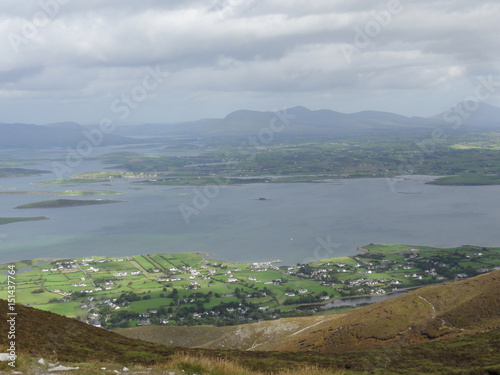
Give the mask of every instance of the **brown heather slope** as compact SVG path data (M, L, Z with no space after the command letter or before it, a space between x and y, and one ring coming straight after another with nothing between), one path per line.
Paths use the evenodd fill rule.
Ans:
M193 326L189 327L177 326L147 326L119 329L114 331L120 334L129 337L161 344L185 347L191 347L211 349L262 350L273 350L285 340L291 340L295 336L306 330L310 330L315 326L338 318L342 315L331 315L327 316L320 316L289 318L235 326L216 327L212 326Z
M188 327L184 326L138 326L136 327L116 329L112 331L121 335L132 338L160 344L190 348L191 347L199 347L222 337L234 331L237 326L226 326L222 327L210 326L192 326Z
M175 350L159 345L135 340L121 336L115 333L91 326L73 319L37 309L20 305L15 305L16 318L15 335L17 353L46 358L54 360L79 362L92 361L114 361L124 363L149 363L166 361ZM8 327L7 319L8 307L6 300L0 300L0 352L6 352L9 342L7 333Z
M330 354L353 350L368 350L393 346L397 347L476 334L500 328L500 270L458 282L424 287L401 296L357 309L345 314L284 319L229 327L140 327L118 330L119 333L133 338L159 343L198 348L222 350L230 349L260 351L306 351Z
M500 328L500 271L495 271L466 280L439 285L429 286L413 291L401 296L352 311L336 320L327 321L301 333L291 340L284 341L281 345L275 346L273 350L302 351L312 351L317 353L332 354L340 351L373 349L390 346L403 346L437 340L447 339L489 331Z

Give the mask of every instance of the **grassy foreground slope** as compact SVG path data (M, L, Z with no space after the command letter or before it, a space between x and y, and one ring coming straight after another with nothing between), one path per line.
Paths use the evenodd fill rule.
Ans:
M112 332L97 328L70 318L21 305L16 305L16 349L20 353L63 361L106 361L152 363L173 354L173 349L124 337ZM6 319L2 319L0 327L0 351L5 353L7 345L7 326ZM0 316L7 317L8 307L6 300L0 300Z
M429 286L413 291L401 296L355 310L336 320L327 321L275 347L274 350L311 351L329 354L348 349L354 350L379 348L391 345L407 345L441 339L459 337L488 331L500 328L500 271L495 271L490 273L462 281L440 285Z
M283 341L311 328L321 323L329 322L343 315L335 315L286 318L243 325L218 327L210 326L147 326L117 329L115 332L131 338L139 339L156 343L186 347L194 347L212 349L261 350L272 350Z

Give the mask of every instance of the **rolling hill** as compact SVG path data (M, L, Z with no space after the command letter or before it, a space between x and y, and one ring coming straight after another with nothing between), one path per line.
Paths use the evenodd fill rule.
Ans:
M220 119L203 119L196 121L174 124L150 124L125 127L117 129L117 134L131 136L138 133L157 136L176 135L187 135L203 137L218 136L242 136L255 135L267 128L273 131L277 137L282 135L291 136L311 136L326 135L334 137L353 136L364 134L408 133L430 128L443 121L438 119L412 118L385 112L369 111L347 114L330 110L311 110L302 106L298 106L281 111L264 111L242 110L235 111Z
M467 127L471 129L496 130L500 129L500 108L485 103L468 100L470 101L459 103L449 110L432 118L438 121L444 120L453 124L454 128Z

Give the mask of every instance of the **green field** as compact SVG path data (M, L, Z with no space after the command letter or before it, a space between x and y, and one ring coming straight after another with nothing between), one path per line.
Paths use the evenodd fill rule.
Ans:
M75 317L80 315L86 311L79 308L80 304L79 302L70 302L68 303L57 303L38 305L37 308L43 310L70 317Z
M141 256L135 256L133 257L134 261L138 263L142 269L147 270L155 268L155 266L146 258L147 257L143 255Z

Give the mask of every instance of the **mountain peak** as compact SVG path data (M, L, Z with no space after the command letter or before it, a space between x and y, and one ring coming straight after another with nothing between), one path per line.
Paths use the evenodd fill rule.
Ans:
M469 100L458 103L445 112L437 115L432 118L437 119L443 119L448 122L452 122L458 124L473 125L477 126L481 125L486 126L498 126L500 123L500 108L497 107L484 102Z
M52 123L44 125L44 126L52 128L61 129L75 129L80 130L78 129L83 129L83 126L76 122L68 121L64 122L60 122Z
M294 106L296 107L287 108L286 111L287 112L291 114L298 115L303 115L308 114L313 111L303 106Z

